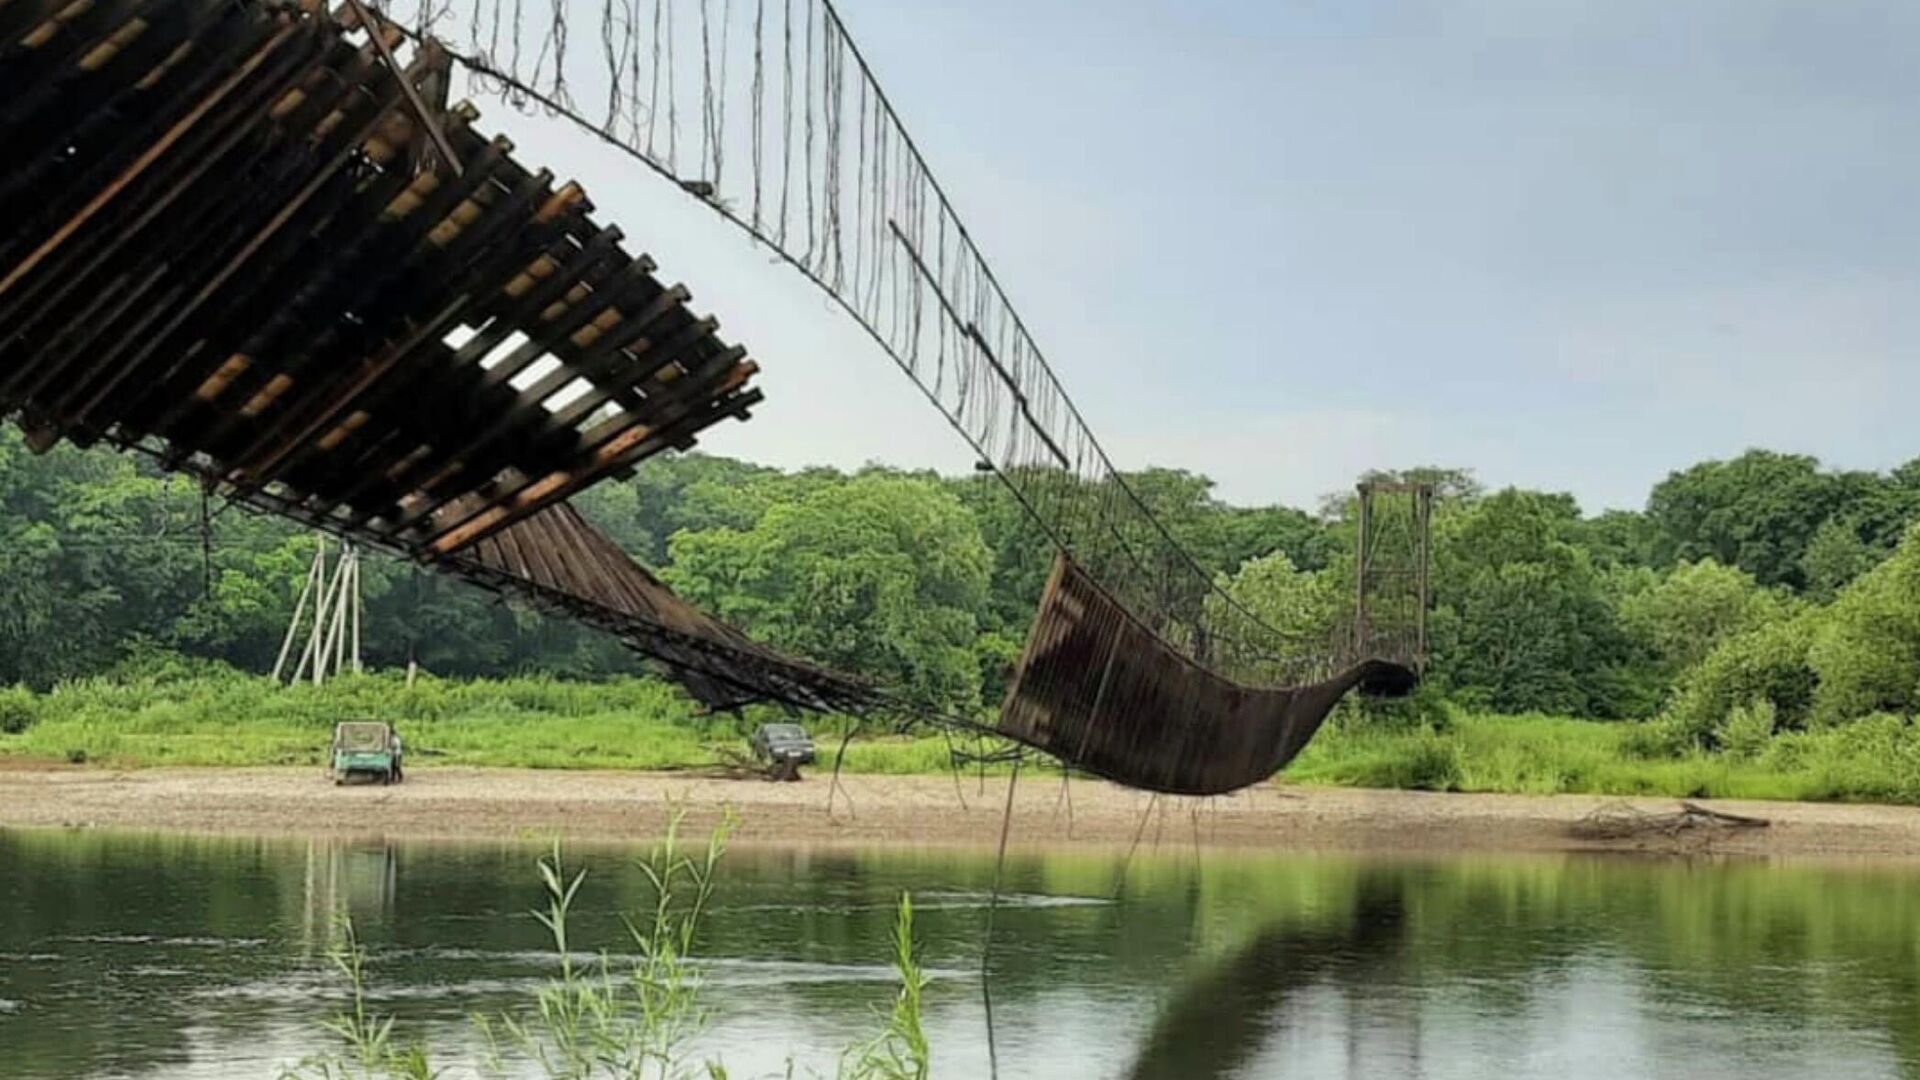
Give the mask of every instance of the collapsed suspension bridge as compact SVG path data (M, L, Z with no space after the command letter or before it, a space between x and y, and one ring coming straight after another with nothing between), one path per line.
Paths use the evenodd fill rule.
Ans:
M1353 622L1306 654L1214 582L1116 469L1041 353L828 0L607 0L584 14L554 0L530 27L514 0L379 9L261 0L15 0L0 7L0 223L0 412L16 416L33 445L112 443L197 475L222 496L386 550L611 631L715 708L760 701L856 713L921 710L887 688L780 653L684 602L571 508L568 497L758 407L757 366L612 226L600 224L583 189L516 161L510 141L481 134L477 108L448 102L457 75L474 90L565 117L676 184L815 284L872 338L995 473L1057 554L1033 630L993 731L1109 779L1161 792L1219 794L1266 778L1298 752L1345 692L1406 692L1424 661L1429 490L1413 484L1362 487Z

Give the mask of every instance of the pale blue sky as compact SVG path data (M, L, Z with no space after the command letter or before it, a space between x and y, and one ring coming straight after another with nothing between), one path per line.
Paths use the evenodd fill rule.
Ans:
M1485 481L1573 491L1589 509L1636 505L1668 470L1756 445L1814 453L1836 466L1885 467L1920 455L1913 419L1920 380L1920 3L1855 0L1462 0L1296 3L839 0L846 21L1082 410L1123 467L1162 463L1208 473L1232 501L1310 503L1367 468L1426 463L1473 466ZM887 462L963 469L965 452L886 360L803 283L656 179L573 133L485 104L488 125L507 123L528 156L585 180L597 203L761 360L768 401L750 423L711 430L705 449L781 464Z

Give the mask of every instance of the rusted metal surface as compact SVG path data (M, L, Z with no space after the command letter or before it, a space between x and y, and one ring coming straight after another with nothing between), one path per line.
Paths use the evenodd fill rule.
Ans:
M779 654L681 599L659 579L639 565L569 505L561 504L522 520L448 560L447 569L476 582L534 598L552 608L616 634L656 659L710 707L722 708L768 698L808 708L857 710L874 702L870 685Z
M1023 655L996 726L1000 733L1088 771L1130 786L1173 794L1208 795L1229 792L1267 779L1302 750L1343 695L1356 688L1379 694L1406 694L1417 678L1411 666L1373 657L1354 661L1328 679L1297 687L1253 688L1224 679L1180 653L1138 621L1065 555L1057 558Z
M0 405L42 450L61 439L138 448L204 477L225 495L570 612L619 634L717 705L769 699L814 707L847 707L866 693L861 683L783 657L685 604L564 505L570 495L664 450L688 448L705 429L758 403L754 363L687 306L688 290L656 279L652 260L624 250L620 230L595 223L583 190L514 161L508 140L477 134L471 105L446 106L447 55L430 41L416 47L388 24L374 37L348 11L260 0L5 0L0 10Z
M1431 520L1434 492L1432 484L1372 479L1357 488L1356 600L1350 622L1334 627L1324 656L1266 658L1243 667L1265 681L1292 685L1246 685L1202 664L1206 648L1186 653L1169 644L1161 629L1145 624L1067 555L1059 555L996 726L1000 733L1073 765L1131 786L1177 794L1219 794L1264 781L1299 754L1343 696L1356 689L1379 696L1400 696L1413 691L1426 664Z

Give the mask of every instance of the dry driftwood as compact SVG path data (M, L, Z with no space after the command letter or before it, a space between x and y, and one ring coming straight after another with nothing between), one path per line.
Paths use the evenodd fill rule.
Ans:
M713 747L719 762L698 768L702 775L722 779L745 780L756 779L770 781L793 782L801 779L798 762L785 759L768 764L731 748Z
M1683 800L1675 812L1657 812L1645 810L1624 801L1605 804L1593 810L1570 827L1570 834L1579 839L1605 841L1658 841L1681 842L1696 840L1704 843L1732 831L1768 827L1772 822L1762 818L1726 813Z
M797 762L787 761L768 764L728 747L710 746L710 750L715 754L716 761L705 763L673 764L654 767L653 771L689 775L707 779L780 781L789 782L802 780Z

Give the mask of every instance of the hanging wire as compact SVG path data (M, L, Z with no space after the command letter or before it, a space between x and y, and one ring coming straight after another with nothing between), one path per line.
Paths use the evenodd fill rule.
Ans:
M200 501L199 536L201 548L203 577L203 599L211 601L214 586L213 551L213 515L211 510L212 484L210 480L200 484Z
M752 224L757 231L764 228L762 216L763 181L763 116L765 89L764 44L765 0L756 0L753 29L752 125L751 139L753 178Z
M1015 756L1009 781L1000 834L982 944L981 965L982 994L988 1040L990 1075L997 1076L997 1051L992 1013L991 984L991 957L997 911L1003 884L1006 856L1012 821L1016 792L1023 758Z
M1287 636L1241 604L1188 549L1109 456L1032 335L851 36L833 0L755 0L751 18L733 20L733 0L699 0L695 20L675 20L675 0L651 0L650 19L642 20L637 0L602 0L596 17L625 27L601 27L603 47L592 61L566 49L571 27L558 11L545 20L533 75L521 73L523 0L514 0L510 40L454 59L485 88L495 88L567 118L682 186L701 191L703 202L818 286L867 333L945 417L1051 545L1066 553L1169 646L1229 678L1271 683L1298 667ZM738 140L753 159L747 176L727 173L729 99L744 96L752 131ZM701 117L697 165L686 175L678 155L677 118L683 107ZM595 66L602 115L587 116L570 100L568 80L585 86L587 73L568 68ZM677 79L676 56L684 47L699 50L699 74L692 80ZM751 50L752 77L733 84L729 62L736 47ZM777 127L765 122L769 76L779 79L781 116ZM638 114L642 100L647 119L620 125L622 107ZM622 48L617 42L649 29L653 40ZM472 19L493 18L492 34L504 33L494 12L477 7ZM779 35L778 50L766 49L768 33Z

